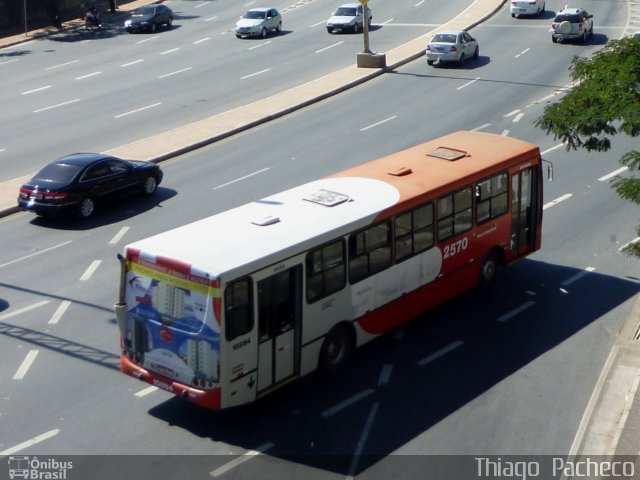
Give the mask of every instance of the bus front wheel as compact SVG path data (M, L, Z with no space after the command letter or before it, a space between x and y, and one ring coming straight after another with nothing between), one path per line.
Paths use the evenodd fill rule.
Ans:
M353 349L353 344L351 332L345 326L339 326L330 331L325 338L320 353L320 367L323 371L330 372L337 371L345 365L350 357Z

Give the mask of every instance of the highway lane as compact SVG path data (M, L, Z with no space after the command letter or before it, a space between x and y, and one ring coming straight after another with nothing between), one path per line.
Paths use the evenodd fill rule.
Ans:
M272 4L283 11L284 33L264 39L237 40L232 30L238 16L253 4L238 6L228 1L199 3L184 1L167 2L177 13L174 29L151 35L127 35L119 26L110 26L103 32L71 32L3 50L0 57L0 70L3 80L0 99L3 105L1 148L2 181L29 173L51 158L75 151L102 151L236 107L306 82L355 62L355 53L363 50L362 35L328 35L323 25L336 3L325 0L294 3L282 0ZM418 36L451 18L467 6L462 2L448 2L446 6L434 8L433 2L391 4L387 2L372 6L377 23L371 34L371 48L392 48ZM24 138L38 138L36 147Z
M548 95L549 85L562 86L567 72L559 68L545 82L509 93L502 85L519 73L488 48L493 61L478 69L442 69L425 78L425 62L416 62L355 91L165 165L166 180L161 207L151 208L144 201L133 205L144 215L103 213L88 229L76 224L42 225L22 213L0 223L1 238L12 239L1 253L0 265L32 253L39 241L51 247L72 239L52 252L0 268L0 276L16 287L41 293L2 287L0 295L14 310L56 296L56 301L0 322L38 330L91 349L77 358L42 349L21 381L11 379L35 344L4 334L0 351L1 378L11 380L0 411L10 437L2 436L0 450L58 428L56 435L23 452L72 453L236 453L272 443L269 455L325 453L293 463L298 467L313 466L328 472L350 473L360 439L365 438L365 453L385 455L389 453L549 453L566 452L617 327L630 308L630 296L638 291L636 266L617 252L618 245L632 239L633 207L619 199L602 178L620 167L615 160L630 144L623 142L610 154L567 153L531 125L544 104L534 102ZM101 364L87 360L103 351L117 355L112 314L107 312L115 296L117 269L113 257L123 243L225 209L293 185L458 128L478 128L538 142L556 168L555 182L546 184L543 250L507 272L498 286L505 296L493 292L487 299L469 294L429 315L429 321L418 322L363 349L344 374L293 387L240 414L212 415L179 403L160 391L138 396L147 386L114 372L109 355ZM459 90L482 69L492 69L489 79L501 79L500 94L483 101L498 82L476 81ZM65 299L82 300L86 305L71 305L56 325L47 324ZM384 462L360 457L355 467L381 468ZM354 408L337 411L336 406L349 398L360 398ZM88 280L79 281L96 259L103 261ZM130 227L115 245L108 245L126 226ZM39 399L39 381L46 387L45 402ZM212 469L223 465L224 459L213 459ZM347 455L332 462L330 452ZM545 56L529 58L529 67ZM24 411L32 413L25 427ZM460 108L477 102L477 109ZM424 96L426 81L432 94ZM530 306L509 317L523 305Z

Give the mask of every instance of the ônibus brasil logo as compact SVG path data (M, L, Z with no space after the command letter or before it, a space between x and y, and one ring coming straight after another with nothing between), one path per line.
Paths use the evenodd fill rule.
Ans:
M42 460L35 456L31 457L27 456L10 456L8 460L9 476L11 480L18 478L34 480L67 480L67 471L73 468L72 462L68 461L61 461L49 458Z

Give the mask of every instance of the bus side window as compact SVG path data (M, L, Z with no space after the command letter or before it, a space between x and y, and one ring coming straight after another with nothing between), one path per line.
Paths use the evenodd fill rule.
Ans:
M454 193L441 198L437 203L438 221L438 238L440 241L468 230L472 227L472 187L467 187Z
M476 186L476 223L480 224L497 217L507 212L508 208L508 177L506 172L503 172L479 183Z
M349 277L351 283L355 283L390 266L391 262L391 231L389 222L383 222L367 229L353 234L349 238Z
M395 220L395 233L396 261L400 261L411 256L421 252L429 248L433 245L433 205L430 203L400 215Z
M225 290L225 325L226 339L230 341L251 331L253 327L253 314L251 306L251 280L247 278L235 282L227 286Z
M345 250L344 241L341 239L308 252L306 259L306 269L307 301L311 303L325 297L342 289L346 285L345 264Z

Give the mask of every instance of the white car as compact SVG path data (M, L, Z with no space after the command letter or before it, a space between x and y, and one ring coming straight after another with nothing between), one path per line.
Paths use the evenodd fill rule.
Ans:
M545 12L545 0L524 0L526 1L518 0L511 1L510 10L512 18L523 15L535 15L537 16Z
M358 3L340 5L326 23L326 28L329 33L339 32L347 30L356 33L363 29L363 5ZM368 8L368 26L371 26L372 16L371 8Z
M462 65L466 59L471 58L477 59L479 55L479 46L477 40L470 35L467 31L443 31L434 35L427 47L425 52L428 65L438 64L441 62L453 62Z
M265 38L270 32L274 31L277 33L281 32L282 26L282 19L280 14L277 9L269 7L270 8L256 8L248 10L238 21L235 26L235 33L237 38L248 37L260 37Z

